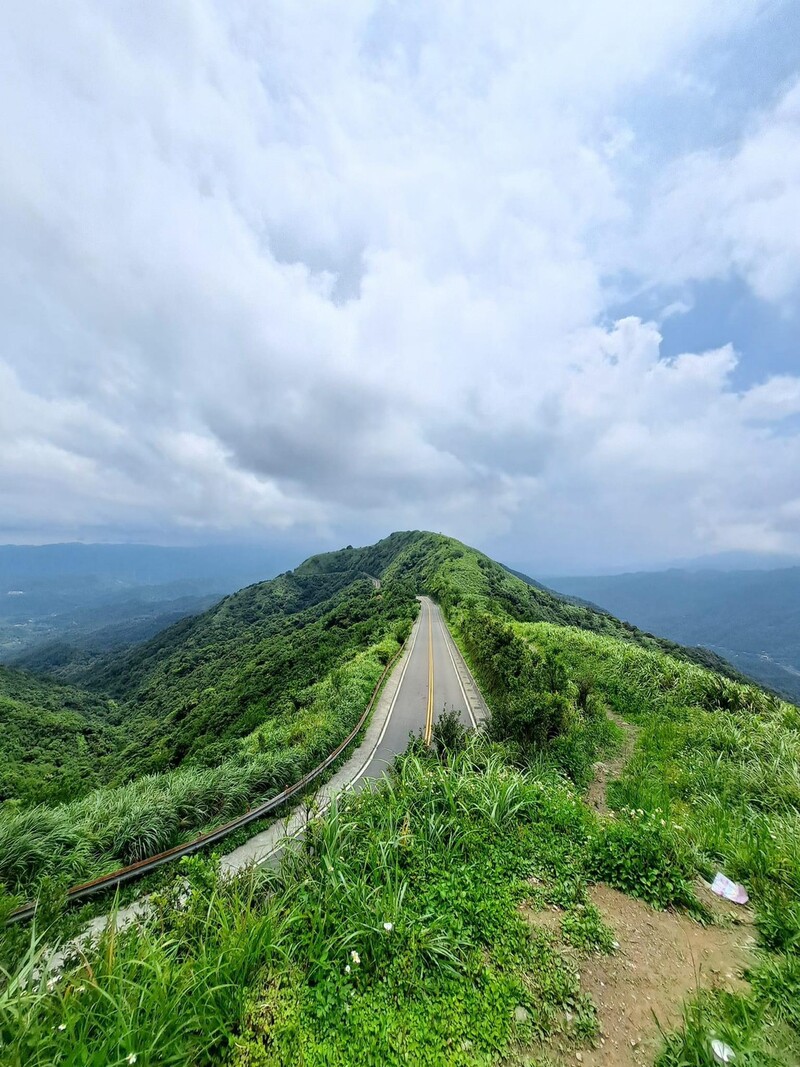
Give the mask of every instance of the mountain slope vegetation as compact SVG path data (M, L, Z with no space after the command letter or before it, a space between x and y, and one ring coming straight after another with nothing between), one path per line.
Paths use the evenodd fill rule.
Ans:
M246 800L230 791L244 779L263 790L280 761L314 759L364 707L372 681L409 627L418 592L438 599L492 710L486 732L471 739L445 718L430 748L415 740L387 780L312 821L302 849L289 855L279 871L250 871L220 882L213 861L186 860L143 923L106 938L48 987L36 937L10 931L0 949L10 979L0 1003L0 1047L13 1065L111 1063L272 1065L573 1063L590 1048L603 1064L604 1021L582 978L586 966L625 950L624 937L592 903L591 887L601 881L654 907L681 907L712 925L718 920L699 895L696 877L723 869L751 892L757 939L747 986L700 988L678 1029L662 1038L657 1067L712 1067L711 1039L725 1040L750 1067L800 1063L800 910L800 780L800 711L773 695L702 662L702 655L653 638L607 615L527 583L476 551L439 535L407 532L373 546L314 557L290 574L238 593L190 623L182 622L142 648L108 661L91 683L116 701L165 768L63 805L39 805L0 815L0 871L11 887L34 887L43 873L62 877L154 846L144 827L166 836L217 817L221 797L230 812ZM608 790L608 814L599 814L584 801L596 760L620 745L620 721L640 730L630 760ZM554 930L541 927L542 913L557 921Z
M354 727L384 667L407 634L417 608L412 587L398 580L378 584L365 568L380 571L405 543L402 535L367 552L352 551L314 559L292 572L229 597L203 615L178 623L144 646L112 659L91 679L122 726L107 735L114 745L102 766L103 788L90 792L82 787L67 804L6 805L0 813L0 882L28 894L44 876L72 883L162 850L241 812L257 800L275 794L322 760ZM87 701L103 702L98 695L86 694ZM25 800L46 800L29 794Z
M800 566L770 570L745 570L727 571L671 569L663 572L552 579L560 591L596 602L619 617L684 644L708 646L725 657L739 669L792 700L800 701Z
M227 596L204 614L180 621L147 642L97 663L86 675L91 692L63 690L95 710L91 722L42 719L28 733L49 739L20 757L22 728L0 740L0 751L7 756L6 796L26 803L27 809L0 811L0 878L13 888L26 890L44 875L77 880L161 850L240 811L299 777L344 737L358 717L382 669L408 632L419 592L433 595L453 619L464 613L473 620L464 630L475 658L482 639L477 630L498 619L575 626L654 650L668 649L693 660L703 655L648 636L604 613L525 582L485 556L449 538L422 532L395 533L372 547L345 549L312 557L293 571ZM44 695L48 682L29 682ZM560 732L556 712L549 733Z
M118 708L115 702L95 694L43 680L26 673L0 666L0 803L10 800L56 802L86 793L106 781L109 758L119 747Z

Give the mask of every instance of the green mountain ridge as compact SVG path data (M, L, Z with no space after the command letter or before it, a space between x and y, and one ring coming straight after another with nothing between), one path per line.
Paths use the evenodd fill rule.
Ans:
M449 610L465 602L519 621L572 625L670 653L742 681L742 677L722 659L703 649L688 649L645 633L584 602L557 593L450 538L426 532L397 532L373 545L311 556L294 570L228 595L202 614L185 618L133 648L91 657L79 675L82 688L48 690L49 680L3 669L0 692L18 703L14 711L15 737L0 741L0 752L5 758L2 799L69 799L104 783L119 783L180 766L185 761L211 767L234 755L243 738L269 719L290 717L302 704L304 691L346 658L392 634L400 635L413 614L416 593L430 593ZM44 728L38 712L60 709L69 691L73 716L93 707L93 724L84 726L78 718L57 725L65 737L20 757L19 727L33 735ZM28 686L32 695L25 712L14 692L13 678L19 691ZM50 783L58 781L37 797L33 783L37 775ZM65 736L84 738L74 759ZM58 665L58 648L52 649L52 662Z
M65 803L7 801L0 809L0 880L13 893L39 897L38 929L0 928L0 1060L12 1067L191 1064L226 1067L463 1065L543 1063L542 1048L565 1064L609 1045L609 1022L583 978L620 968L630 929L598 905L592 891L603 882L631 907L672 909L674 919L719 922L697 895L697 874L709 880L718 869L746 885L753 905L755 947L746 987L700 989L689 1000L674 1032L648 1031L657 1067L712 1067L711 1038L718 1034L752 1067L779 1067L800 1062L800 855L800 710L732 674L728 665L637 630L604 613L523 580L480 553L440 534L394 533L376 545L313 557L291 572L231 595L209 610L93 667L82 693L9 671L0 684L59 709L77 699L80 717L118 731L108 784ZM373 789L343 794L327 813L311 815L300 849L289 850L279 871L255 867L223 879L214 861L194 857L167 873L146 917L119 933L108 933L46 983L46 939L74 936L76 919L58 910L58 888L154 852L233 816L321 760L357 721L381 672L408 632L422 592L437 599L491 709L486 729L471 736L443 717L429 747L415 739ZM624 735L628 742L599 813L586 792L598 786L597 761L619 753ZM625 977L643 997L670 960L657 958L645 974ZM19 898L0 889L0 919Z

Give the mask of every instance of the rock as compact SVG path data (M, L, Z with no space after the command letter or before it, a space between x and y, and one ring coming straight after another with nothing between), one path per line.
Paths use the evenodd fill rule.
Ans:
M529 1018L529 1013L525 1007L519 1004L514 1011L514 1020L519 1024L523 1024L527 1022Z

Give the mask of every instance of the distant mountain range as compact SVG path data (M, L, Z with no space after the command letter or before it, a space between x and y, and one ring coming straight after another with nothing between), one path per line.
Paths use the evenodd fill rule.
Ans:
M0 661L39 671L46 671L68 681L82 672L95 656L146 639L184 617L202 612L227 593L273 576L296 561L291 551L282 553L251 545L202 546L188 548L130 544L90 544L68 543L37 546L0 545Z
M744 672L796 702L800 701L800 566L782 568L737 570L676 568L664 571L588 577L557 577L548 579L546 584L560 592L590 602L643 629L686 645L699 645L713 650Z

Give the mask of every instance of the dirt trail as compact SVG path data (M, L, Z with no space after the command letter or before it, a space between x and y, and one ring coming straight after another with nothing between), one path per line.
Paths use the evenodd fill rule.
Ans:
M611 955L583 956L561 941L561 910L554 907L536 912L523 905L522 913L533 926L549 931L580 974L581 989L590 996L598 1011L599 1035L591 1047L584 1046L569 1037L568 1029L534 1050L522 1051L517 1063L568 1065L581 1064L585 1067L641 1067L652 1064L662 1042L661 1034L679 1025L684 1002L699 989L722 988L734 991L746 988L745 974L755 942L752 912L719 900L699 878L696 887L699 897L721 924L704 926L682 913L658 910L605 885L590 887L589 896L615 934L618 946ZM609 715L625 734L621 751L611 760L598 762L585 800L598 813L608 813L607 792L608 783L620 778L633 752L640 729L609 710Z
M608 811L608 807L606 794L608 783L617 779L621 776L625 766L633 753L640 728L627 722L614 712L608 710L607 714L618 727L623 731L624 737L621 750L615 757L607 761L598 762L594 766L594 777L588 789L586 800L589 806L597 812L604 813Z
M662 1041L659 1027L669 1031L680 1023L683 1002L699 988L723 988L734 991L747 987L743 977L755 942L752 928L746 923L730 927L703 926L682 913L658 911L605 885L592 887L589 895L615 933L619 948L610 955L582 957L565 946L562 951L574 960L583 991L589 994L597 1007L600 1032L594 1047L582 1047L565 1038L552 1040L547 1046L520 1058L519 1062L550 1062L560 1065L581 1063L586 1067L641 1067L652 1064ZM560 914L551 910L526 915L534 925L549 929L557 938Z

